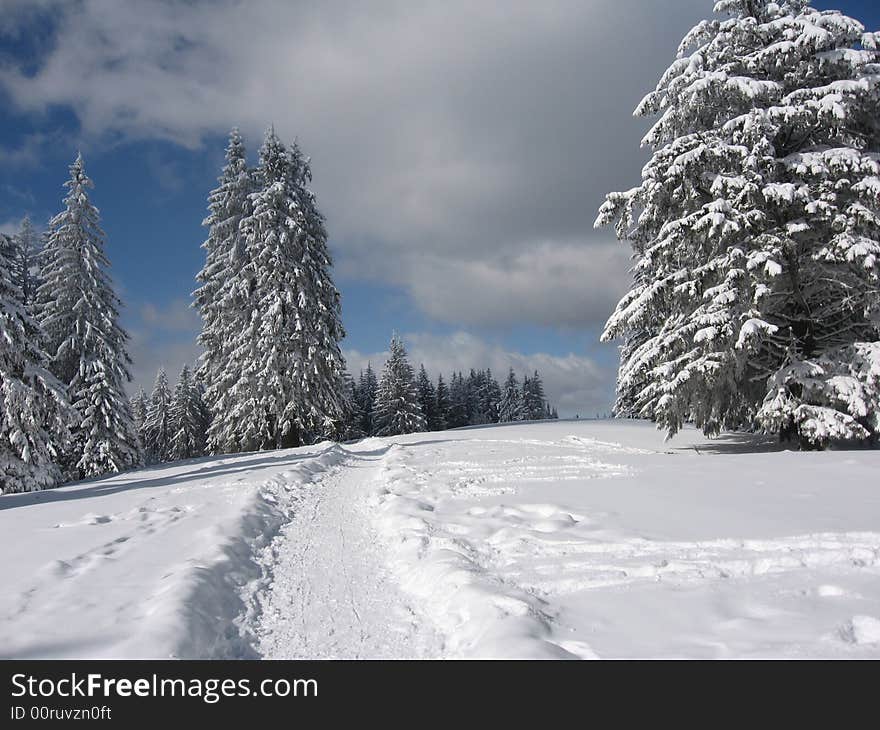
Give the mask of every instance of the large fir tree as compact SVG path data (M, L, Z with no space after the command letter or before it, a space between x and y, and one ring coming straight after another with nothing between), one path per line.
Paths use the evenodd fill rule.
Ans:
M123 384L131 379L128 369L130 361L126 348L128 336L118 323L120 301L115 293L108 273L109 262L105 252L104 234L99 225L98 211L89 200L88 191L93 185L85 173L82 156L78 155L70 170L64 210L50 221L46 245L41 255L41 284L36 293L36 309L43 332L52 372L66 385L78 420L73 429L73 443L67 467L73 476L86 477L125 470L141 463L138 437Z
M330 277L331 265L323 220L308 187L311 177L308 161L303 159L296 144L289 150L271 129L260 151L259 177L262 187L250 196L251 212L240 224L245 241L246 263L243 270L247 283L247 311L232 347L232 357L238 379L230 389L229 420L239 428L242 447L264 449L299 445L303 436L331 433L342 416L344 362L338 345L344 334L341 323L339 294Z
M878 316L880 312L880 67L877 50L880 36L836 11L817 11L805 0L723 0L714 7L722 17L700 23L683 39L678 57L635 113L660 117L643 142L655 150L638 188L608 196L596 224L617 221L618 236L631 240L635 257L634 284L608 323L603 337L626 339L618 386L618 411L653 418L672 434L690 419L710 435L724 428L758 427L783 435L796 435L804 445L821 445L833 439L869 440L880 432Z
M207 445L213 453L236 452L240 447L239 424L233 412L233 388L239 382L244 365L234 348L238 335L247 324L249 284L244 272L246 253L240 222L251 213L250 195L254 190L257 175L247 167L245 147L239 131L233 128L226 151L226 163L221 173L218 187L209 194L209 214L202 224L208 228L208 236L202 246L206 252L205 264L196 279L202 284L194 293L194 305L201 314L203 325L198 341L204 349L198 371L199 381L205 384L205 402L212 416Z

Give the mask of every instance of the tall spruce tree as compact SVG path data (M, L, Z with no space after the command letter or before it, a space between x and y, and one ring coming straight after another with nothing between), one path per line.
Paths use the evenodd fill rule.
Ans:
M41 284L36 293L36 309L44 336L52 372L67 386L78 420L73 429L73 442L68 467L73 476L86 477L125 470L141 464L138 438L123 385L132 379L127 368L131 362L126 349L128 336L118 323L120 302L112 287L98 211L89 201L88 190L94 186L85 173L82 156L78 155L71 167L64 210L50 221L46 245L41 255Z
M426 422L419 403L419 399L412 368L407 359L405 347L398 336L394 335L391 340L389 357L384 367L376 398L375 413L376 435L381 436L404 434L426 431Z
M33 491L55 486L62 480L62 473L57 464L63 453L75 415L69 405L65 386L47 370L48 357L38 346L42 337L37 323L25 308L13 278L16 264L15 250L10 241L0 233L0 493Z
M878 318L880 314L880 89L879 36L837 11L817 11L805 0L723 0L714 6L722 18L701 22L684 38L677 58L635 113L661 116L643 142L655 150L636 189L609 195L599 214L597 226L616 220L618 237L631 240L635 258L634 283L607 323L603 339L624 338L627 343L618 379L619 409L654 419L672 435L689 419L707 433L756 425L766 431L799 438L803 445L823 445L834 439L868 440L880 434Z
M157 374L147 410L143 431L143 438L147 462L152 463L159 463L171 460L173 430L172 430L171 407L172 395L164 368L160 368Z
M239 424L233 413L233 388L240 379L244 365L235 348L238 334L247 324L249 283L243 271L246 260L244 239L240 229L241 221L251 213L250 195L254 190L257 175L247 167L245 146L238 129L232 129L226 151L226 163L218 180L219 186L209 194L209 214L202 224L208 228L208 235L202 246L205 251L205 265L196 277L201 285L194 293L194 305L201 314L203 325L198 341L204 349L199 365L198 380L205 385L205 403L211 414L211 422L208 435L208 448L215 453L228 453L240 450Z
M204 406L200 389L192 374L188 365L184 365L180 373L168 410L170 427L169 456L171 460L180 460L204 455L206 439L204 417Z
M323 221L308 185L312 175L296 144L289 150L271 129L260 151L259 177L262 187L250 196L251 214L241 221L247 260L243 270L248 283L247 314L232 346L233 359L240 364L237 381L230 390L229 419L240 426L240 443L246 448L268 449L299 445L303 436L330 433L342 416L344 363L338 343L345 334L341 324L339 295L330 277L331 264Z

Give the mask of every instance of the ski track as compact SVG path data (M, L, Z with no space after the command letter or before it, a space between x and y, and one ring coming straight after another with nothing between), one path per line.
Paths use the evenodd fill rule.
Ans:
M443 642L431 626L417 616L388 573L366 511L364 486L374 480L383 456L350 454L309 484L293 478L273 484L273 493L291 518L259 558L266 574L265 589L257 594L256 647L264 658L379 658L443 656Z

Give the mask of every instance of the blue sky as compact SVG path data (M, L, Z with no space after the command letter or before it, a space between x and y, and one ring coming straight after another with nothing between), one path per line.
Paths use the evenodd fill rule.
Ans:
M484 367L541 368L563 415L608 409L613 388L616 348L596 342L603 322L626 285L626 250L590 226L605 192L635 185L644 156L637 146L646 123L630 118L631 110L667 65L683 33L711 8L708 0L627 1L595 0L509 6L504 3L434 3L415 9L377 3L369 13L355 3L249 3L246 11L234 1L137 3L106 0L6 0L0 27L0 230L11 230L26 212L40 225L58 210L69 163L81 148L107 235L113 277L125 302L124 323L131 333L136 385L148 386L160 363L173 372L196 355L197 318L187 305L201 261L206 195L215 183L229 126L241 125L252 158L269 123L311 155L319 202L327 217L348 336L344 344L352 368L380 358L393 329L405 334L415 358L437 369ZM813 3L841 9L873 28L880 28L880 8L866 0ZM236 30L245 21L265 30L242 44ZM621 50L621 37L640 53Z

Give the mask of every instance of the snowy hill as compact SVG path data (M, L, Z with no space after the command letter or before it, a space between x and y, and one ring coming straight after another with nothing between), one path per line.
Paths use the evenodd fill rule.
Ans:
M793 453L739 435L708 441L689 430L667 444L649 423L552 421L385 438L169 464L46 492L0 497L0 522L5 548L0 614L0 655L7 657L323 657L480 656L567 657L880 656L880 451Z

